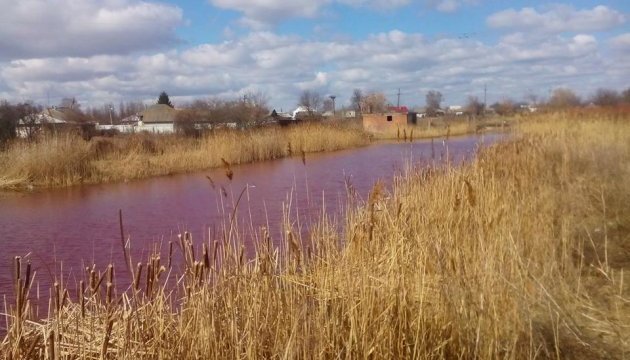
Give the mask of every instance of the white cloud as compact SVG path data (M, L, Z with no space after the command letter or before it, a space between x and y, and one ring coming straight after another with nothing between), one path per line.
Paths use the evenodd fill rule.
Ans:
M430 7L440 12L450 13L454 12L467 5L472 5L477 4L480 0L425 0L426 4Z
M597 6L591 9L577 10L571 6L563 5L548 6L546 11L540 12L532 7L526 7L519 10L510 9L498 12L491 15L487 18L487 24L491 27L495 28L518 29L526 30L534 32L553 33L572 32L595 31L604 30L618 26L626 22L625 15L620 12L603 5Z
M412 0L293 0L289 1L283 0L207 0L214 6L221 9L231 10L239 12L243 14L240 23L253 29L260 30L265 30L284 21L290 20L296 18L314 18L320 15L326 6L336 3L356 7L365 7L378 10L398 8L410 4Z
M241 21L244 24L255 29L263 29L291 18L311 18L316 16L322 7L330 2L329 0L293 0L289 1L281 0L268 0L264 1L252 0L209 0L211 4L218 8L237 11L243 13L244 16Z
M619 35L611 39L610 38L610 43L614 49L619 50L626 50L626 51L630 50L630 33L625 33L620 35Z
M45 0L1 0L0 25L0 59L32 58L58 56L88 56L102 54L120 54L172 46L176 41L174 29L183 22L181 9L173 6L134 0L84 0L80 1L68 0L49 1Z
M627 65L621 65L623 51L604 56L605 46L619 46L627 41L627 35L599 42L592 34L552 35L543 38L522 33L504 37L496 43L485 43L468 39L452 39L430 40L419 34L393 30L372 35L361 41L316 41L268 32L256 32L224 42L203 44L186 50L159 52L140 56L132 54L30 59L0 63L0 97L14 100L31 99L44 103L48 92L53 98L76 96L85 104L138 99L153 99L161 90L165 90L176 99L213 96L233 96L249 89L257 89L270 95L272 106L288 108L294 106L301 89L314 89L323 94L337 94L340 106L349 98L354 88L382 91L392 95L399 87L406 95L402 100L405 105L424 104L424 90L433 88L443 91L449 104L463 102L467 94L482 92L484 82L490 87L489 102L506 93L517 99L531 89L544 96L548 88L563 84L588 92L600 87L622 87L629 74Z

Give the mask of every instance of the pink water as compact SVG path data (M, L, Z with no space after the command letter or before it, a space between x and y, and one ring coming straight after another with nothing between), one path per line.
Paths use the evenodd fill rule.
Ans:
M272 234L279 235L283 206L291 193L293 218L300 219L304 231L308 232L308 226L318 215L324 202L329 214L334 214L347 197L346 185L350 182L360 196L365 196L376 181L380 179L387 181L409 161L417 163L443 160L447 151L456 162L472 155L479 144L489 144L499 140L499 134L450 139L444 145L442 140L407 143L378 143L367 147L324 154L308 154L304 165L301 158L290 158L233 167L234 177L231 182L221 169L124 183L87 186L20 194L6 193L0 195L0 300L3 295L12 296L12 260L15 255L28 256L37 272L36 281L46 294L55 274L63 274L71 284L84 266L94 263L103 268L111 262L116 264L119 275L124 277L124 262L121 247L118 213L122 209L125 235L130 237L135 261L143 260L155 243L166 243L182 230L189 230L197 240L212 238L219 233L226 212L231 213L234 200L245 186L247 191L239 205L239 221L243 227L255 229L267 223ZM210 176L215 184L214 189L206 176Z

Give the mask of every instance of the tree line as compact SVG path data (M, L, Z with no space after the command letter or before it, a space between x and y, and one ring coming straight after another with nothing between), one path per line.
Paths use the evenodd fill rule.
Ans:
M197 123L215 124L220 123L234 123L241 127L258 126L270 111L266 94L259 92L249 92L236 99L228 100L216 98L198 99L181 105L176 120L184 131L193 131ZM541 99L532 93L525 96L525 102L519 102L507 97L488 106L475 96L469 96L461 111L471 115L481 115L489 109L500 115L510 115L519 110L520 105L525 104L539 108L559 109L593 104L597 106L614 106L622 104L630 104L630 87L620 92L612 89L601 88L585 99L580 98L574 91L568 88L556 88L547 99ZM137 114L145 109L146 105L141 101L120 102L117 107L112 103L83 108L76 98L63 98L59 104L71 121L78 123L98 122L104 124L119 124L124 119ZM43 106L28 102L21 102L14 105L3 99L0 103L0 145L15 137L19 120L25 123L36 121L36 116L43 111ZM365 91L361 89L354 89L350 97L349 108L359 113L379 113L387 111L390 104L384 93L377 91ZM334 97L325 97L315 90L304 90L299 95L297 105L306 108L311 115L323 112L335 110ZM435 116L441 108L444 98L440 91L429 90L425 96L425 111L428 116ZM163 91L159 96L156 103L174 107L167 93Z

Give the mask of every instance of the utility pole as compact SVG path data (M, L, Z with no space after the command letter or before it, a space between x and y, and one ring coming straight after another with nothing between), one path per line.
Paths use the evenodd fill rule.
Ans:
M335 101L336 97L335 95L331 95L328 97L332 100L333 110L333 114L334 116L336 112L335 109Z
M397 108L401 107L400 106L400 97L401 95L400 88L398 89L397 98Z

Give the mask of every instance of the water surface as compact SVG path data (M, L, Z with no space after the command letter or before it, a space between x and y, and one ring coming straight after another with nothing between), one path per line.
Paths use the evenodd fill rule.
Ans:
M235 200L243 189L247 189L239 206L239 224L254 231L265 224L277 239L284 207L291 198L292 219L300 221L304 231L308 231L308 226L321 212L322 204L326 204L326 212L334 216L346 199L346 187L350 183L360 196L365 196L377 180L390 181L394 173L402 171L406 163L430 162L444 160L448 152L454 161L459 161L473 154L478 145L494 143L500 135L481 135L442 140L407 143L378 143L362 148L319 154L307 154L304 163L302 158L289 158L233 167L234 177L230 181L222 169L115 184L94 185L19 194L3 194L0 198L0 295L12 295L12 260L15 255L27 256L32 262L37 274L36 280L46 292L56 274L64 274L67 282L72 283L84 266L94 263L103 268L110 262L116 263L117 269L123 269L124 263L121 246L118 212L122 210L125 236L130 236L135 261L144 260L144 256L157 243L175 240L175 235L184 230L190 231L195 239L218 239L222 222L232 211Z

